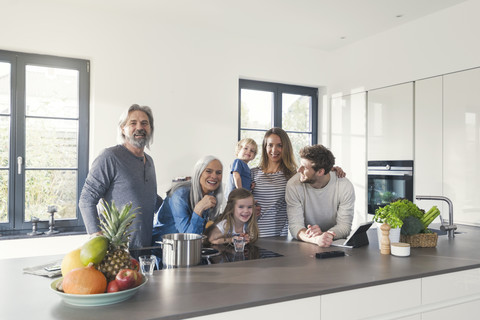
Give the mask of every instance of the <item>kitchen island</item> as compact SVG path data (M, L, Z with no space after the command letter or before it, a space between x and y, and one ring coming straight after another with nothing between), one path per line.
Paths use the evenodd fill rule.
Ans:
M400 257L379 254L376 230L368 230L370 245L354 249L320 248L313 245L282 237L258 239L257 246L284 255L278 257L155 271L149 281L129 300L108 306L88 307L77 307L68 305L48 287L53 279L22 273L24 267L42 264L61 259L61 256L38 257L0 260L0 278L1 284L0 319L178 319L198 317L202 319L243 319L247 317L255 319L261 315L281 319L307 317L315 319L333 319L390 318L421 319L444 319L441 315L479 309L480 303L480 251L478 247L480 228L460 226L457 231L463 232L451 240L445 235L439 236L437 248L412 248L410 257ZM315 258L315 252L344 250L347 256L322 260Z

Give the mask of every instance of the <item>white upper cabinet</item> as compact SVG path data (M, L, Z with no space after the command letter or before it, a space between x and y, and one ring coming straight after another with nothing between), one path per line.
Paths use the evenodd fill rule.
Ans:
M333 97L331 101L331 150L335 157L335 163L346 171L349 179L354 185L356 200L355 198L354 220L352 224L354 228L367 220L366 185L366 92L361 92L350 95Z
M480 224L480 172L479 168L480 160L480 68L451 74L444 75L444 88L443 92L444 108L444 152L444 168L443 172L444 186L444 195L452 200L454 207L454 222L473 224Z
M414 96L413 91L413 82L393 86L369 91L368 94L367 124L368 140L367 152L368 160L413 160L413 136L414 132L413 109Z
M443 76L420 80L415 82L415 135L414 180L414 195L430 195L439 196L443 195L443 177L442 173L443 165L443 156L442 152L443 140L443 126L442 122L443 116L443 101L442 97L443 83ZM420 208L427 210L436 204L443 214L445 201L415 201Z

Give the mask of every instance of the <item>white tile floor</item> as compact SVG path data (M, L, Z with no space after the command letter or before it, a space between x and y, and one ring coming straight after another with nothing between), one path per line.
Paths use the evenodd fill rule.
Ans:
M42 256L58 254L65 254L79 247L88 240L89 236L85 234L83 235L63 236L22 239L4 240L0 240L0 259L5 259L35 256Z

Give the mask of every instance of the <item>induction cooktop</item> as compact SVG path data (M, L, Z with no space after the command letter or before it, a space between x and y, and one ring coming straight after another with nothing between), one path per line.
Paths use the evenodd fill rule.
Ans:
M210 247L202 249L202 258L201 265L218 264L223 263L236 262L240 261L261 259L279 257L284 256L282 255L263 248L258 247L252 244L246 244L244 252L235 252L235 251L232 245L214 245Z

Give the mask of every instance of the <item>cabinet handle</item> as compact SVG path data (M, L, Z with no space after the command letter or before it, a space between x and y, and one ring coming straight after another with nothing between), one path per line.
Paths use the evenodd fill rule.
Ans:
M23 158L20 156L18 156L17 159L17 164L18 174L21 175L22 173Z

